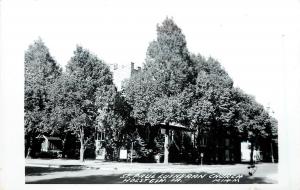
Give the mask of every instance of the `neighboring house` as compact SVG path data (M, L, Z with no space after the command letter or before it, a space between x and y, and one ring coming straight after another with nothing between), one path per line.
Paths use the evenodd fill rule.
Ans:
M41 139L42 143L41 144L41 152L52 152L61 151L62 147L62 140L58 137L48 137L44 135L41 135L36 138Z

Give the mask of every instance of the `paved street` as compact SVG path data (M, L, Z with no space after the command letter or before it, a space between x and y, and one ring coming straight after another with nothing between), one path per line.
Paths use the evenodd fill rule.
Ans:
M166 183L188 183L199 184L203 183L214 184L225 184L223 183L238 184L265 183L277 183L277 164L265 163L257 164L257 170L253 176L249 176L247 166L246 164L223 165L197 165L175 164L172 163L167 165L163 164L149 163L137 163L113 162L103 162L91 160L88 160L81 164L78 160L61 160L57 159L53 160L34 159L26 160L25 174L26 176L26 183L69 184L98 184L125 183L142 184L149 183L153 184Z

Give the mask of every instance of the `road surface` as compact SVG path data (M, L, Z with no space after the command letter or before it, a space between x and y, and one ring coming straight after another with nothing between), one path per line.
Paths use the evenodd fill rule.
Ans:
M249 176L248 173L247 165L243 164L227 165L206 165L202 166L196 165L186 165L180 164L176 165L172 164L168 165L160 164L146 164L108 163L98 163L91 165L45 165L36 163L36 165L32 164L28 164L25 168L25 181L28 185L29 183L42 184L117 184L121 183L140 184L160 184L164 183L171 184L234 184L251 184L255 183L259 184L270 183L278 183L277 178L277 164L257 164L258 168L253 176Z

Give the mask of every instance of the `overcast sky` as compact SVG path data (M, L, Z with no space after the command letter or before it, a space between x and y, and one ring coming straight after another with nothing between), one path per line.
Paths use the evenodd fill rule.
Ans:
M280 109L284 93L285 62L289 59L292 43L298 34L295 28L299 20L299 1L279 1L267 0L247 1L233 0L221 1L209 0L205 1L191 0L184 1L164 0L154 0L148 1L130 0L74 1L38 0L21 1L17 3L12 3L4 0L2 7L2 14L4 30L22 50L26 50L30 44L40 36L44 41L59 64L65 66L72 55L76 45L79 44L97 54L99 58L108 63L129 64L134 61L137 65L144 62L146 50L150 41L156 38L156 25L164 20L167 16L172 17L185 34L189 50L194 53L199 53L206 57L211 56L220 61L229 74L234 80L236 86L255 96L259 102L266 106L270 105L276 114ZM296 47L293 51L299 51Z

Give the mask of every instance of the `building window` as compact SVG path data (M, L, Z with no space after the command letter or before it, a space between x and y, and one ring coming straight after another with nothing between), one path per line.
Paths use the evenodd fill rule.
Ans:
M54 144L54 143L49 142L49 150L56 150L57 148Z
M207 143L207 138L205 137L200 137L200 145L206 145Z

